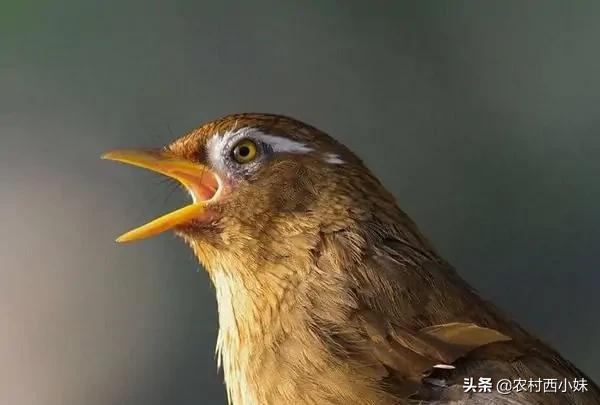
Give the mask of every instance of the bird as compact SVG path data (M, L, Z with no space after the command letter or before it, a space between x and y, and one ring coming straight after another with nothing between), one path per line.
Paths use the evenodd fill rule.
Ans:
M185 241L206 270L216 292L219 328L216 349L218 364L222 369L230 405L315 404L371 405L394 404L600 404L600 390L592 380L561 355L478 294L439 253L399 205L394 197L355 153L340 142L315 127L281 114L240 113L224 116L192 130L164 147L153 149L118 149L105 153L102 158L145 168L177 180L190 195L192 203L119 236L117 242L131 242L171 230Z

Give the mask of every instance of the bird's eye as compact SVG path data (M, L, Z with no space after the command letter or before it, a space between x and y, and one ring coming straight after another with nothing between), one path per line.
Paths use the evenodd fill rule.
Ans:
M233 147L232 152L232 156L235 161L240 164L248 163L254 160L258 154L257 147L256 143L249 139L244 139L239 142Z

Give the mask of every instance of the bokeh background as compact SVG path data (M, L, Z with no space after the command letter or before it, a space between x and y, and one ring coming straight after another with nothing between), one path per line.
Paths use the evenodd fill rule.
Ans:
M224 389L215 365L216 305L210 282L186 247L170 234L123 247L112 242L117 234L182 204L183 193L170 191L154 174L98 159L103 150L128 146L157 146L206 121L231 112L253 111L282 113L302 119L338 137L364 158L449 261L482 293L558 349L592 377L600 381L599 260L600 224L600 52L600 3L580 1L409 1L216 1L60 0L54 2L5 0L0 7L0 403L10 405L225 404Z

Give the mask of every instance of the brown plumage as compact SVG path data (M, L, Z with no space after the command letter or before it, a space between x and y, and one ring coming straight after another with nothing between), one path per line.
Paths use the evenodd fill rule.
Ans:
M207 124L178 139L160 151L114 151L104 157L149 168L179 179L192 193L194 204L121 237L122 241L148 236L171 228L189 244L209 274L216 289L220 327L217 348L224 373L230 402L235 405L266 404L383 404L426 403L481 404L600 404L600 390L588 380L587 392L534 393L529 390L509 394L464 392L463 378L518 379L588 379L561 356L506 317L491 304L480 298L445 262L396 203L394 198L351 151L319 130L290 118L264 114L234 114Z

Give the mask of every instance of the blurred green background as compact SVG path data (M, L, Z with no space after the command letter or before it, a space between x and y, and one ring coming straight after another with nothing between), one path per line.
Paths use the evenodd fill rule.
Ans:
M179 190L169 199L170 190L153 174L98 160L104 150L127 146L158 146L204 122L231 112L255 111L289 114L329 132L361 155L440 250L476 288L565 355L596 380L600 379L599 321L600 161L600 52L600 3L589 1L413 1L409 2L323 1L15 1L0 2L0 403L15 405L225 404L224 389L215 365L216 309L213 289L189 250L170 234L122 247L112 242L121 232L182 204L186 197Z

